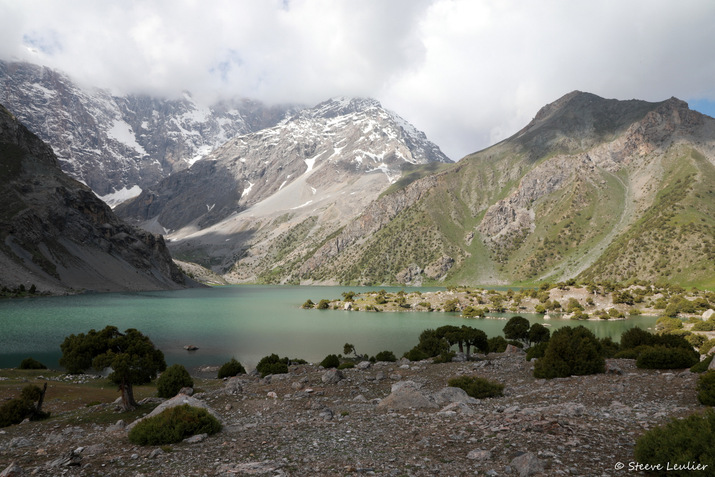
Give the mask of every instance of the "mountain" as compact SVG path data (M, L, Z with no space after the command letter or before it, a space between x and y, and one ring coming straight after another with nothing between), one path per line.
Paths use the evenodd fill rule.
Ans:
M172 252L179 258L213 267L215 271L228 274L231 281L272 281L275 275L282 281L291 281L296 258L317 247L357 216L406 171L419 167L435 170L451 161L419 131L375 100L356 98L337 98L289 116L274 127L236 137L187 169L171 175L137 197L118 206L116 210L119 215L147 229L167 234Z
M14 289L22 285L28 290L33 284L38 291L56 293L83 290L107 291L173 289L182 288L187 285L185 278L173 262L162 238L127 225L118 219L107 205L94 195L88 187L69 177L61 171L58 160L51 148L17 121L8 110L0 105L0 201L3 205L0 211L0 286Z
M629 279L667 280L687 285L715 287L715 119L690 110L687 104L675 98L660 102L608 100L589 93L573 92L544 107L524 129L499 144L468 156L452 166L435 173L417 170L400 181L319 247L304 250L293 257L295 266L288 270L277 269L274 279L304 282L337 282L347 284L504 284L567 280L571 278L625 281Z
M292 108L285 106L268 107L258 102L245 99L221 101L209 107L200 106L187 92L179 99L158 98L145 95L118 96L104 90L79 85L66 75L49 68L26 63L0 62L0 101L28 128L53 147L63 170L72 177L86 184L112 206L130 197L174 172L188 168L191 164L234 136L272 126L284 118Z

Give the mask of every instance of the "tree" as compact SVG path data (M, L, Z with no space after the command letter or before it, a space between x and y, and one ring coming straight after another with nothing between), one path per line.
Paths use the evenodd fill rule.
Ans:
M354 345L349 343L345 343L343 351L344 356L345 355L354 354L356 358L360 356L356 353L356 351Z
M544 356L536 361L534 368L534 377L550 379L557 377L566 377L574 375L584 375L601 373L605 372L605 360L602 355L601 343L591 331L582 326L574 328L564 327L554 332L548 343Z
M133 393L133 384L146 384L155 378L157 374L165 370L166 366L163 353L155 348L151 340L136 329L128 329L122 334L115 326L108 326L100 331L90 330L87 334L71 335L65 338L61 345L62 355L60 359L60 365L64 367L72 374L82 373L92 368L98 371L108 368L113 369L108 377L113 383L117 384L122 395L122 407L124 411L134 409L137 405Z
M466 359L470 360L470 349L473 345L478 350L486 354L489 350L488 338L485 332L481 330L469 327L465 325L461 328L462 337L466 346Z
M528 320L520 316L513 316L506 324L503 329L504 335L507 340L514 340L525 341L528 339L528 335L530 324Z
M550 333L549 329L542 325L538 323L533 323L528 332L528 340L530 344L536 344L546 342L550 339Z

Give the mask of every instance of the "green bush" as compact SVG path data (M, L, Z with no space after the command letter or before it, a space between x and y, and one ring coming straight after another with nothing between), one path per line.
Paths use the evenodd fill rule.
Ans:
M557 377L567 377L573 375L585 375L605 372L605 360L602 354L601 342L595 337L591 331L582 326L574 328L564 327L554 332L548 343L544 356L536 361L534 368L534 377L550 379Z
M307 309L311 309L315 307L315 303L310 299L307 299L302 306L302 308Z
M342 363L338 366L336 367L340 370L345 369L350 369L355 367L355 363L351 362L346 362Z
M160 445L177 443L193 435L205 433L211 435L217 433L221 428L219 421L204 409L190 406L187 404L167 409L158 415L145 419L132 428L129 434L129 439L132 443L140 445Z
M239 374L245 374L246 371L243 365L234 358L233 358L228 362L224 363L219 369L217 377L221 379L228 377L236 376Z
M457 387L463 389L471 397L479 399L503 396L504 385L497 382L491 381L483 378L466 376L462 376L450 379L447 384L451 387Z
M29 357L22 360L18 368L22 370L39 369L47 369L47 366L33 358Z
M35 402L39 400L42 395L42 390L38 387L34 385L27 385L21 391L20 398L14 398L3 403L0 407L0 428L20 423L29 417L32 420L40 420L49 417L49 413L38 411Z
M691 327L692 331L715 331L715 322L711 321L700 321L696 323Z
M416 347L410 350L403 355L406 358L411 361L420 361L430 358L427 354Z
M395 355L392 351L389 351L385 350L387 351L382 351L376 354L375 357L376 361L391 362L396 362L397 360L396 356Z
M709 406L715 406L715 371L710 370L706 372L699 377L697 387L698 394L697 395L698 400L701 404Z
M490 353L501 353L505 351L508 344L507 340L502 336L496 336L488 339L488 347Z
M326 369L331 368L336 368L340 365L340 361L337 355L333 354L329 354L321 361L320 366L321 366Z
M531 361L533 359L537 359L543 357L548 346L548 342L542 342L532 346L527 350L526 359L527 361Z
M168 367L160 376L157 380L157 386L158 396L164 398L170 398L176 396L183 387L193 387L193 380L184 366L179 364L175 364Z
M272 354L261 359L256 366L256 370L260 373L261 377L273 374L284 374L288 373L288 358L281 359L277 354Z
M698 465L704 466L708 469L715 469L715 448L712 444L715 440L715 411L709 410L702 414L695 414L683 419L675 419L665 425L656 427L648 431L637 440L634 451L635 460L640 463L655 467L660 466L659 475L678 476L692 476L697 474L708 475L712 472L699 472L686 470L680 471L674 470L675 466ZM671 470L666 471L668 466Z
M641 351L636 361L636 367L643 369L676 369L689 368L699 362L699 354L692 349L676 348L670 348L662 346L655 346L651 347L647 347Z
M612 358L618 353L620 348L618 343L614 342L610 337L600 339L602 350L602 355L606 358Z
M699 352L702 354L708 354L709 351L714 347L715 347L715 338L705 341L699 348Z
M321 299L318 304L316 308L319 309L328 309L330 301L326 299Z
M713 359L715 355L711 355L704 359L705 360L700 361L690 368L690 371L696 373L702 373L708 370L708 368Z

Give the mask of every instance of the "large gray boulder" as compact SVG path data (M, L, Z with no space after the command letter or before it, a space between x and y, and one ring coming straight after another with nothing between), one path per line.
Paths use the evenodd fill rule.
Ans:
M380 401L377 406L381 408L393 409L397 410L404 409L413 409L430 408L434 409L439 407L432 397L428 393L421 391L418 384L411 381L403 381L393 385L391 394Z
M221 423L225 424L221 416L204 402L198 399L182 394L178 394L178 395L162 403L158 406L149 414L133 422L126 427L126 430L129 431L140 422L146 419L157 415L170 408L186 404L190 406L205 409Z

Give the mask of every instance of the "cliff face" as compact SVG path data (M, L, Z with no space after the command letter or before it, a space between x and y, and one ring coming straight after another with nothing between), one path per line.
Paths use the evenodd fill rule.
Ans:
M127 225L117 218L108 206L95 196L88 187L68 177L60 170L59 163L52 149L19 123L8 110L0 106L0 258L3 270L0 276L0 285L13 289L22 284L28 289L33 283L39 290L53 293L83 290L109 291L171 289L186 286L185 278L173 262L162 238Z
M712 185L715 175L715 120L688 109L687 104L674 98L659 103L608 100L576 91L543 108L526 128L503 142L465 158L448 170L413 182L402 189L387 194L305 260L299 274L305 281L335 278L344 283L453 283L494 284L544 280L557 281L571 278L625 280L632 278L652 280L663 279L689 284L712 286L715 267L715 198ZM678 266L670 265L677 256Z

